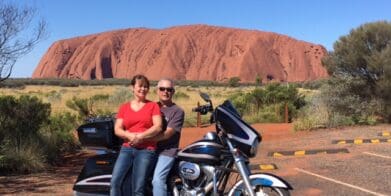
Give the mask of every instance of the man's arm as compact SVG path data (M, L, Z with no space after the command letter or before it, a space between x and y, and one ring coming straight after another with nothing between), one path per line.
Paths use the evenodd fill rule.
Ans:
M180 110L180 111L176 113L172 119L166 124L168 124L166 130L165 130L153 138L154 141L160 141L168 139L174 135L175 133L176 132L181 130L184 122L184 114L183 110Z
M160 141L168 139L175 134L175 130L173 128L169 127L166 127L168 128L153 138L154 141Z

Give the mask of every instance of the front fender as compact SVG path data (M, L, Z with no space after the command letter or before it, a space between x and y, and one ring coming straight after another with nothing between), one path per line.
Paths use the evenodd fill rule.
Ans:
M250 180L252 186L259 185L261 185L267 187L275 187L292 190L293 189L291 186L291 185L281 178L272 174L266 173L260 173L256 174L252 174L249 176ZM240 180L235 184L231 190L231 191L234 190L241 189L243 185L244 187L243 180Z

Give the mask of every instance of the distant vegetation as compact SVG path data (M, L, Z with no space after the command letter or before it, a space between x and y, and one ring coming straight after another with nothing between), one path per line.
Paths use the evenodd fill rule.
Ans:
M297 88L293 85L284 85L276 83L265 86L265 88L256 88L249 92L239 92L231 95L229 99L231 100L238 110L243 116L247 120L252 123L261 122L284 122L285 112L285 106L288 110L288 120L292 122L292 119L296 117L297 111L305 105L304 96L299 94Z

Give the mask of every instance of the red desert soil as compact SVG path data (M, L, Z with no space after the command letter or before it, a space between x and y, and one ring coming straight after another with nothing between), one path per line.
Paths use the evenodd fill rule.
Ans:
M4 176L0 176L0 195L72 195L72 187L83 165L84 161L90 154L86 152L80 152L65 157L61 166L54 167L45 172L34 174L26 175ZM254 124L253 127L261 133L264 140L270 141L273 140L277 140L293 136L292 128L292 124ZM208 131L214 130L214 126L207 126L209 127L197 128L187 128L183 129L183 134L180 146L182 147L199 139Z

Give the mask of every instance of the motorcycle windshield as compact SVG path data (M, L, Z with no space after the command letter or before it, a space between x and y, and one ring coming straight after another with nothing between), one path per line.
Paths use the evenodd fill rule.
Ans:
M225 101L224 103L216 108L215 115L217 130L220 131L224 131L230 139L230 140L234 142L239 149L243 152L248 153L251 146L256 140L259 142L261 141L261 137L255 129L248 124L242 120L239 114L230 101Z

